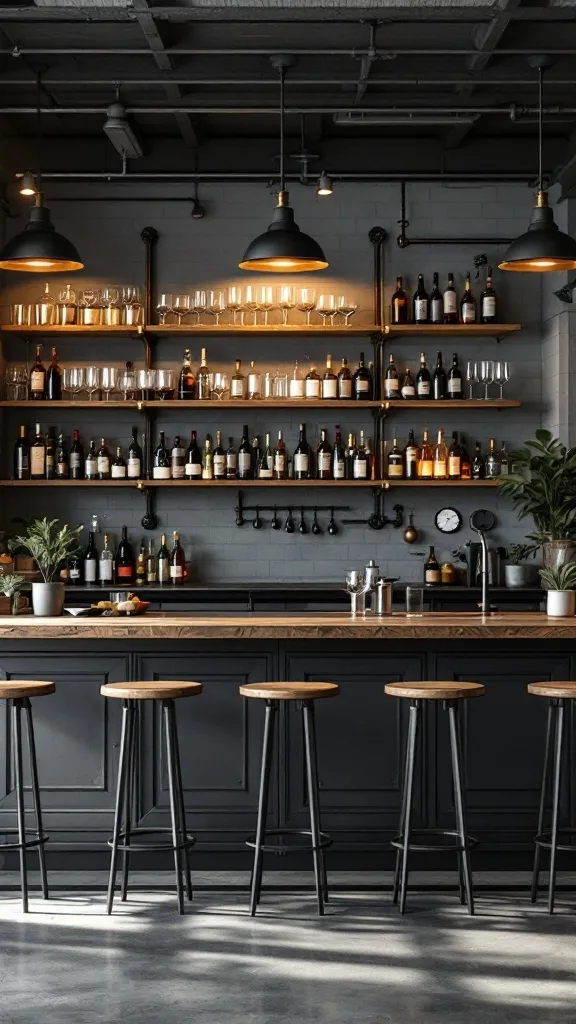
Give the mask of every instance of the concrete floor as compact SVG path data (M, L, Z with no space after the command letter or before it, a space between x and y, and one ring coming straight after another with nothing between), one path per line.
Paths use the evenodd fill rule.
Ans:
M29 916L21 915L17 893L0 893L0 1024L188 1024L463 1024L527 1024L576 1021L576 898L560 892L557 914L550 919L542 906L532 908L525 893L477 896L477 916L470 919L453 895L415 892L411 897L411 911L402 921L386 893L336 893L324 919L317 919L312 894L265 893L260 916L255 921L246 915L246 894L200 891L185 918L177 915L172 894L136 893L109 918L103 913L103 893L58 892L46 904L34 892Z

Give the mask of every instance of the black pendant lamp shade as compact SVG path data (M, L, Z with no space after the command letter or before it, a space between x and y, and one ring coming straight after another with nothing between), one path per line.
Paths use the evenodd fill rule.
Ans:
M274 211L272 220L266 232L256 237L250 244L239 267L246 270L273 272L301 272L325 269L329 265L320 246L312 237L302 232L295 222L293 209L288 205L289 195L284 189L278 193L278 204Z
M30 211L30 219L24 230L8 241L0 254L0 269L40 273L81 270L84 265L74 245L66 238L55 230L50 218L50 212L43 204L42 193L37 193L35 204Z

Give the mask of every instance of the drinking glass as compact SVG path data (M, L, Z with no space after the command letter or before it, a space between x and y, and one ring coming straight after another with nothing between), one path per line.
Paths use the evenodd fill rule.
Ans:
M206 312L207 304L207 295L205 290L195 290L192 300L192 312L197 315L197 320L196 325L200 325L200 318L201 314Z
M349 326L349 317L355 313L359 305L348 295L342 295L338 297L336 306L337 310L345 319L344 327Z
M480 366L480 379L483 384L485 389L484 400L489 400L488 387L494 380L494 360L482 360Z
M142 303L139 286L124 286L122 290L123 320L124 324L132 326L136 326L140 323L142 311Z
M190 314L191 308L191 297L187 294L179 294L175 296L171 311L176 315L179 327L181 326L182 318Z
M226 373L217 371L213 375L212 394L215 395L217 400L222 400L224 396L229 390L228 377Z
M63 394L73 394L73 367L64 367L62 371L62 390Z
M89 366L85 368L85 388L89 396L89 400L93 401L93 395L99 391L100 385L100 368L97 366Z
M173 300L172 294L168 293L161 293L156 306L156 310L160 317L160 321L161 325L165 325L166 321L166 317L169 312L171 312Z
M227 308L233 313L233 325L238 327L238 312L241 310L243 301L242 288L238 286L229 286L227 293ZM243 325L243 314L242 312L241 317L240 325Z
M70 384L70 389L73 394L73 401L75 396L79 395L84 388L85 380L85 376L84 367L72 367L70 370L70 376L69 380Z
M274 291L273 286L266 285L258 287L258 308L264 315L264 326L268 326L268 317L269 313L274 307Z
M251 285L245 286L244 304L244 308L253 314L253 326L257 326L257 314L259 306L256 287Z
M423 613L424 597L424 591L422 587L418 586L406 586L406 613L407 617L422 617Z
M101 388L104 392L106 396L106 401L110 401L110 393L116 389L117 385L117 367L105 366L101 370Z
M118 385L119 390L123 393L125 401L129 399L134 399L137 383L136 374L133 368L129 367L125 367L120 370Z
M140 369L137 373L137 386L142 400L147 401L152 400L154 396L156 381L156 371L153 369Z
M101 290L101 295L102 305L106 307L118 306L120 294L118 287L107 287Z
M478 367L478 363L474 361L467 361L466 377L469 388L469 398L471 401L474 397L474 384L479 382Z
M28 373L25 366L9 366L6 370L5 380L6 382L6 396L8 401L23 401L28 399Z
M269 400L274 398L274 386L275 378L273 374L268 370L264 375L263 382L263 398Z
M315 306L315 297L316 293L314 288L303 288L297 290L297 309L306 314L306 325L309 326L311 313Z
M282 311L282 326L288 326L288 313L290 309L294 308L295 304L294 288L291 286L280 286L278 293L278 306Z
M170 400L174 398L175 389L174 384L174 371L170 369L156 369L155 386L155 392L157 400Z
M336 311L335 299L334 295L329 294L327 295L320 295L316 308L317 312L323 318L323 326L326 327L326 318L329 317L333 318Z
M274 379L274 386L273 393L275 399L288 399L288 375L277 369Z
M494 381L500 388L500 399L503 399L503 385L508 382L510 378L510 365L508 361L495 361L494 368Z
M17 303L11 305L11 323L15 326L31 326L33 322L33 306L29 303Z
M81 290L79 300L79 315L78 317L80 324L96 326L101 324L102 320L101 296L98 289L90 288Z
M226 300L223 292L219 291L208 291L206 297L206 311L215 317L215 322L216 326L219 326L219 319L226 308Z

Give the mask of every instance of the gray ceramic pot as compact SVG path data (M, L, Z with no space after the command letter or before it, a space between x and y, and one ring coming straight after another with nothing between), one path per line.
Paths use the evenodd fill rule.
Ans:
M32 597L33 611L35 616L49 617L60 616L63 612L65 596L65 588L63 583L59 582L48 583L40 582L32 582Z
M505 564L504 568L505 574L505 583L508 588L517 588L526 587L534 582L535 572L535 566L523 564L518 565Z

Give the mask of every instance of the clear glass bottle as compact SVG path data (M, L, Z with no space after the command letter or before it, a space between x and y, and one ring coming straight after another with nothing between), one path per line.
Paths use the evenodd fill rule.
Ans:
M320 399L321 395L321 381L315 366L311 366L309 371L305 379L305 398L315 400Z
M103 541L103 548L100 554L99 563L99 580L102 585L112 584L114 576L114 555L109 546L109 535L105 533Z
M250 364L250 372L248 373L247 384L247 389L248 399L253 400L260 400L262 397L262 374L255 369L255 362L252 360Z
M438 431L437 442L434 448L434 479L446 479L448 475L448 451L444 439L444 432L441 427Z
M416 388L414 379L409 368L407 366L402 379L401 392L401 397L408 400L416 398Z
M489 450L486 457L484 465L484 475L486 479L494 478L499 476L501 471L501 466L500 455L496 452L495 441L494 437L489 439Z
M47 282L44 287L43 292L41 296L36 303L35 308L35 321L36 325L45 326L52 326L54 323L55 315L56 301L52 295L50 289L50 284Z
M384 397L389 400L394 400L398 398L400 393L400 383L398 373L392 352L389 357L389 362L385 372L384 381Z
M210 400L212 396L212 386L213 376L207 365L206 358L206 349L202 347L201 354L201 363L196 378L196 395L199 400Z
M204 449L202 455L202 480L214 480L214 461L213 456L212 441L209 435L206 435Z
M292 399L299 399L305 397L305 383L298 365L298 362L296 361L289 384L289 397Z

